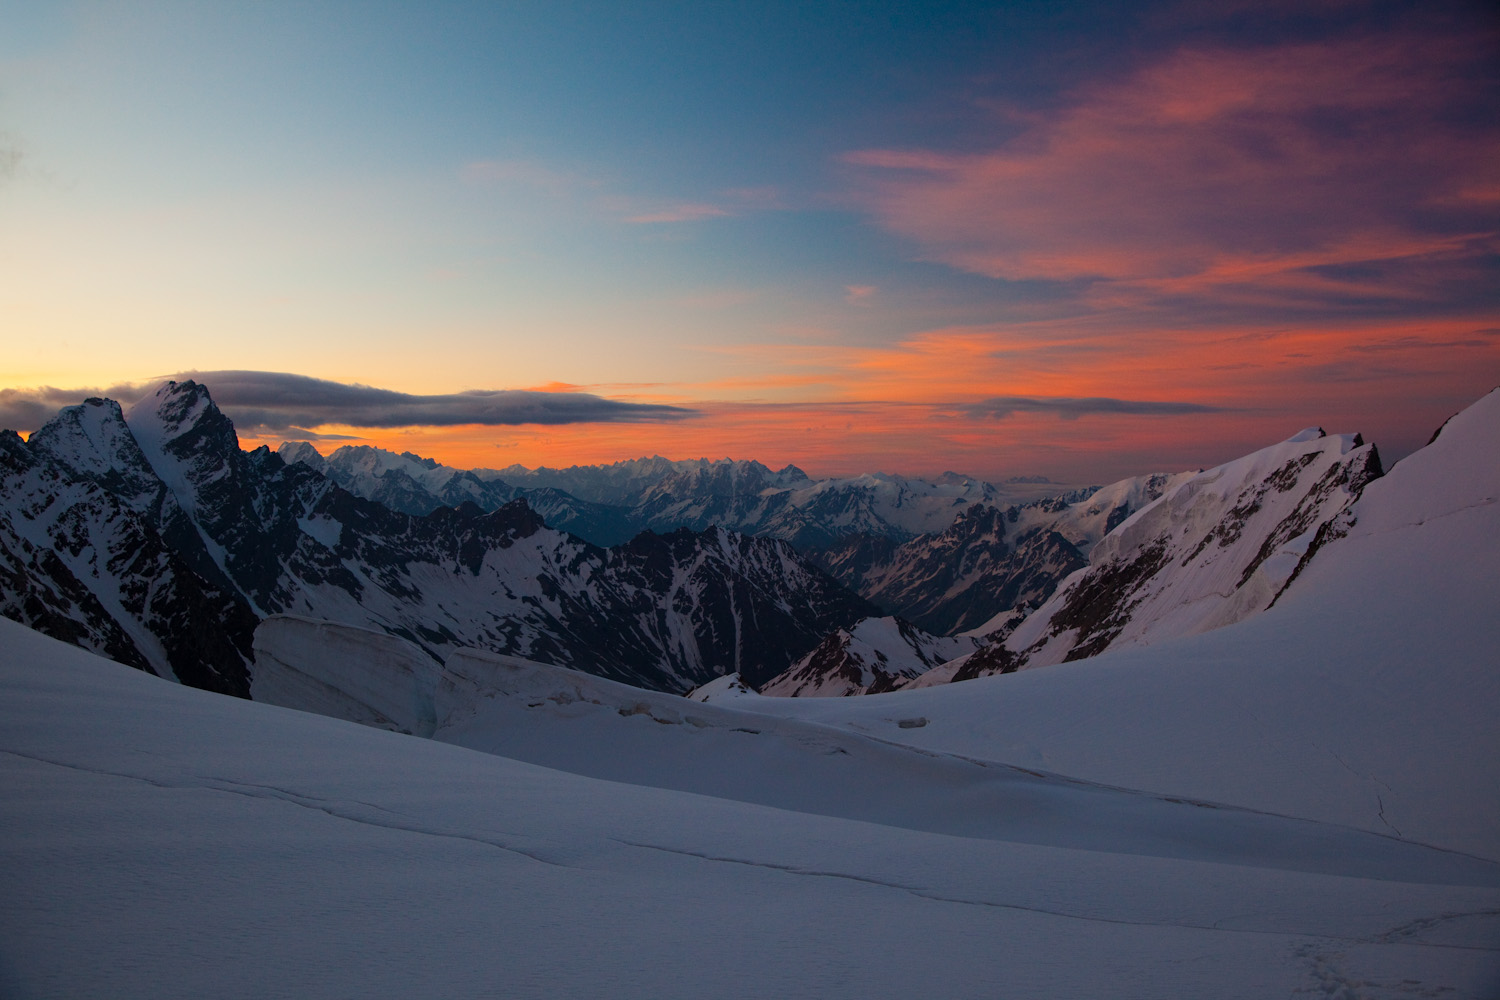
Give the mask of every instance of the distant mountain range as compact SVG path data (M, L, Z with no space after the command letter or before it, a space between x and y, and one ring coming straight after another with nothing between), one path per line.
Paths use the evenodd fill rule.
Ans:
M747 534L783 539L804 552L824 548L855 534L899 541L947 528L968 505L1018 502L1050 496L1062 489L1039 477L1018 477L999 485L949 472L931 481L878 473L840 479L813 479L794 465L775 471L754 460L675 461L654 457L597 466L461 470L411 453L396 453L367 446L343 446L324 456L309 442L285 442L278 451L287 462L307 464L353 494L406 513L423 514L470 500L487 510L521 497L553 527L607 547L628 540L643 531L704 530L714 525Z
M368 448L341 448L325 458L305 442L246 453L204 386L169 381L129 411L101 398L65 409L26 441L10 431L0 437L0 613L41 631L186 684L243 696L250 694L259 624L278 614L340 623L400 637L439 664L459 648L485 649L669 692L737 684L772 695L849 695L928 686L1055 663L1217 628L1267 609L1326 543L1348 531L1363 488L1384 471L1373 444L1316 428L1209 471L1149 475L1047 498L1001 503L1005 489L1041 490L1047 483L997 485L953 475L929 481L875 475L815 482L793 466L775 472L757 462L649 459L573 469L454 470L430 460ZM636 533L607 548L554 526L540 507L564 521L586 519Z
M887 612L901 616L927 632L944 635L979 626L1004 609L1040 606L1064 577L1085 564L1093 543L1176 480L1165 474L1142 476L1102 489L1066 489L1039 477L1018 477L998 484L950 473L929 481L882 474L814 481L794 465L775 471L753 460L673 461L658 457L563 469L456 469L419 456L363 446L343 446L324 456L308 442L285 442L278 451L286 461L311 467L352 493L400 511L421 515L469 501L489 510L521 498L551 526L604 545L618 545L644 531L706 530L719 525L747 534L785 540L841 582Z

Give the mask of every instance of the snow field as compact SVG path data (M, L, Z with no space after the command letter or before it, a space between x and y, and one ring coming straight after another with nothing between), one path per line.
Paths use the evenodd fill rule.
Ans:
M1461 886L1401 882L946 835L583 777L495 756L170 685L2 622L0 717L7 803L0 826L0 864L11 889L0 900L0 975L6 996L609 996L629 997L1117 995L1260 997L1342 981L1373 997L1404 995L1403 979L1452 986L1454 996L1483 996L1496 967L1487 943L1500 902L1495 878L1466 878Z

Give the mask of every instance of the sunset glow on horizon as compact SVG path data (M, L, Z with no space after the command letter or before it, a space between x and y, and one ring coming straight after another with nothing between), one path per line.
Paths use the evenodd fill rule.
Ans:
M751 458L820 475L959 472L991 478L1039 474L1071 484L1215 464L1312 426L1363 434L1393 458L1419 447L1442 420L1500 382L1500 24L1488 4L1360 3L1196 11L1173 4L865 6L440 5L0 3L0 250L0 313L6 328L0 423L22 431L89 392L139 393L156 378L201 375L250 446L309 437L321 450L361 442L468 467L593 464L646 456Z

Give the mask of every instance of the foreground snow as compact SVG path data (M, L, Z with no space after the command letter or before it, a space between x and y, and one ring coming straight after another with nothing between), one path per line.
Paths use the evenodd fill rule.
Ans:
M0 830L0 977L4 996L846 996L1257 997L1347 986L1364 996L1403 996L1412 981L1478 998L1495 985L1500 869L1495 864L1337 827L1200 807L1053 779L963 764L800 724L780 734L773 755L825 762L821 780L836 798L837 760L873 774L860 754L829 752L836 745L907 759L893 774L885 822L862 821L573 775L471 750L178 687L0 621L0 765L7 794ZM649 708L636 715L603 712L617 732L578 715L574 731L603 751L624 726L691 748L695 733L752 747L766 735L654 722ZM967 803L968 836L922 829L927 802L902 803L922 759L949 776L950 810ZM1089 797L1135 823L1097 823L1081 846L1068 798ZM823 746L796 746L812 732L826 733Z

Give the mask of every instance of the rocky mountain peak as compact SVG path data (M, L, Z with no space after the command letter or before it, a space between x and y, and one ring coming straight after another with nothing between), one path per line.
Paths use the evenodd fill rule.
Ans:
M302 441L285 441L276 451L287 464L300 463L320 471L324 469L326 463L323 455L310 442Z
M74 477L95 480L142 513L152 511L161 496L160 484L116 401L92 397L78 405L66 407L30 437L28 445L33 452L57 464Z
M226 476L229 469L243 457L234 425L212 401L207 387L190 380L180 382L169 380L134 405L126 415L128 425L151 466L190 512L193 508L183 484L184 478L201 483Z

